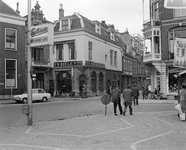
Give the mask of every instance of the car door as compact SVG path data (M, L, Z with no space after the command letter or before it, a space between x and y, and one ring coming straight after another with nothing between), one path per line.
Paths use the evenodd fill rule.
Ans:
M42 100L43 96L44 98L45 91L42 89L38 89L39 100Z
M38 90L37 89L33 89L32 92L32 99L33 101L38 100Z

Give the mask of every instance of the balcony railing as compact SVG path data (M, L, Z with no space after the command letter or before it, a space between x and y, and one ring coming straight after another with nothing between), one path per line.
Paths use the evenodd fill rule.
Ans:
M151 54L145 54L143 58L143 62L147 62L152 61L161 60L161 54L153 54L149 53Z
M160 26L161 24L160 20L156 18L151 18L153 19L148 18L150 19L145 20L143 24L143 30L150 27L156 26Z

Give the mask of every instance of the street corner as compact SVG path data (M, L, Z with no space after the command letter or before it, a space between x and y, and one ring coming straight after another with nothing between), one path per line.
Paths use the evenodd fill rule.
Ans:
M26 132L28 134L45 135L52 135L78 137L90 137L102 135L110 133L127 128L131 128L133 126L124 120L124 119L113 116L96 115L94 116L80 117L69 119L62 120L58 121L45 122L36 124L32 127Z

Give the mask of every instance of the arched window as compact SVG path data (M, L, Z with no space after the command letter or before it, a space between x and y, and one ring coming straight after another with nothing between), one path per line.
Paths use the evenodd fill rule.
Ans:
M116 79L116 74L113 74L112 87L115 88L116 87L117 77Z
M101 71L99 74L99 91L102 92L103 92L104 89L103 84L103 73Z
M97 91L96 87L96 83L97 77L95 72L92 72L91 79L91 88L92 92L96 92Z

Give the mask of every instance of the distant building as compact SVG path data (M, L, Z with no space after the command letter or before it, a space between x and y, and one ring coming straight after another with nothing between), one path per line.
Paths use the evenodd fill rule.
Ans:
M25 65L26 67L25 60L25 23L26 19L20 16L17 9L17 12L7 5L4 1L0 0L0 53L0 95L6 94L10 94L10 90L12 86L13 92L13 94L20 93L24 91L25 89Z

